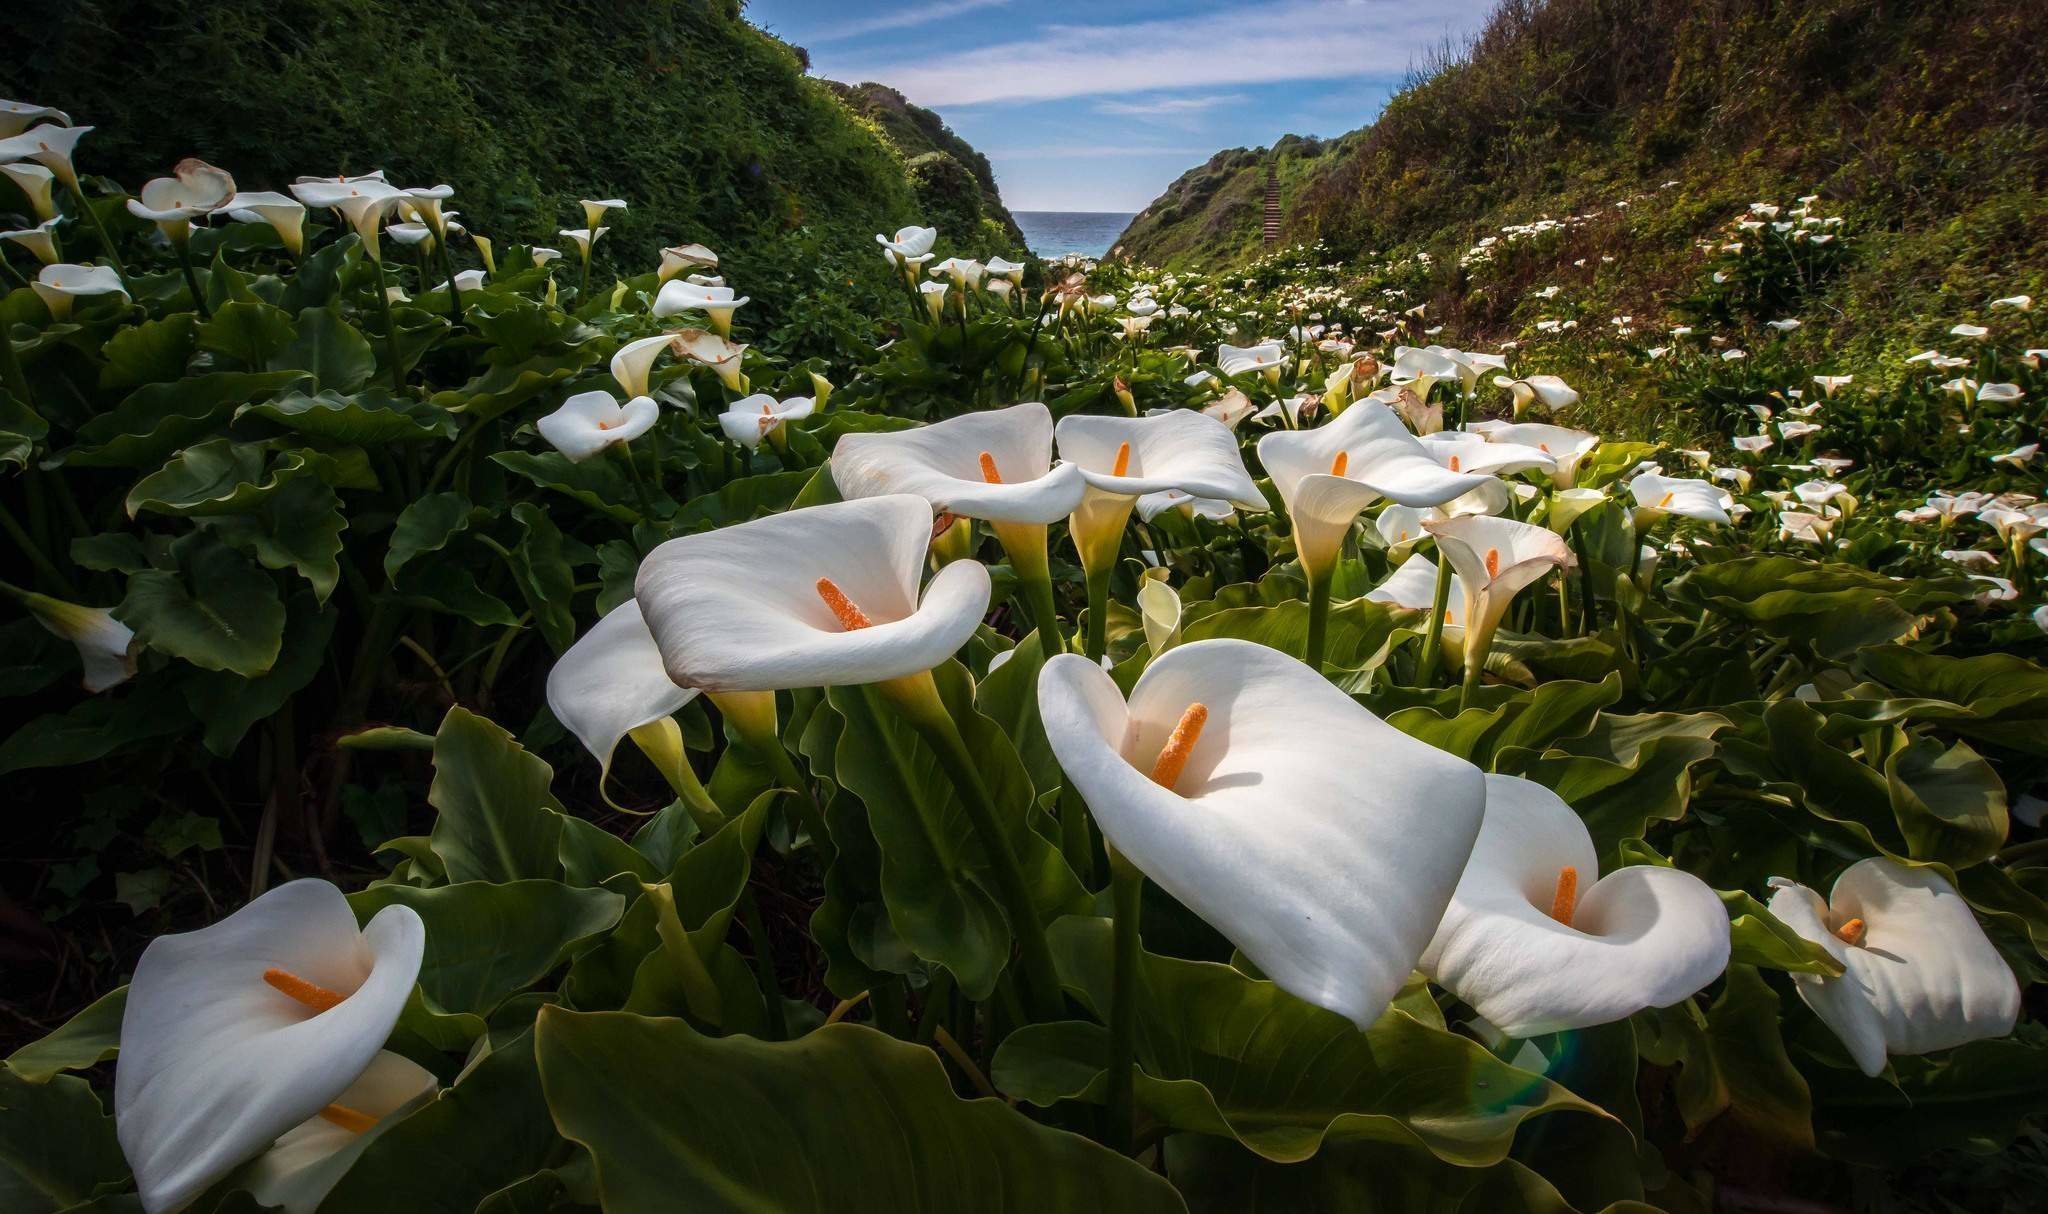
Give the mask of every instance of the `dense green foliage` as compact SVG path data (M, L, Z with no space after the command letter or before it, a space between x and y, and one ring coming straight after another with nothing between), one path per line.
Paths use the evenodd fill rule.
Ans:
M935 152L958 163L972 178L979 190L980 206L974 210L977 219L982 213L1001 227L1015 246L1023 243L1022 235L1001 199L994 172L986 157L953 132L936 113L910 103L901 93L884 85L868 82L855 85L826 82L854 112L874 123L900 152L913 163ZM919 201L926 206L926 222L941 222L930 209L930 201L920 192ZM948 230L963 232L971 229L955 226Z

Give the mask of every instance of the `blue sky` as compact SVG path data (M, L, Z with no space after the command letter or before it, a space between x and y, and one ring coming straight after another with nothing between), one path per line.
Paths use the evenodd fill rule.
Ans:
M1018 210L1137 211L1186 169L1225 147L1269 145L1284 133L1333 136L1367 123L1433 49L1477 32L1494 0L992 0L747 0L749 20L810 52L813 74L846 81L875 80L901 89L911 101L932 109L993 162L1007 204Z

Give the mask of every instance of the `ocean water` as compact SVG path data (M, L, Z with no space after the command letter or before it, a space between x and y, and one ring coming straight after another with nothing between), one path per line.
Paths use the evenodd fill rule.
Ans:
M1015 211L1014 216L1025 237L1030 251L1041 257L1052 258L1073 254L1099 258L1107 253L1113 243L1134 217L1132 213Z

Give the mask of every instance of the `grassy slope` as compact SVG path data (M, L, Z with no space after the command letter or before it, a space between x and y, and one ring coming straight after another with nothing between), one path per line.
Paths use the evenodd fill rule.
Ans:
M1507 282L1474 299L1456 267L1459 252L1504 225L1589 210L1676 178L1681 183L1619 221L1577 233L1558 263L1528 267L1528 282L1547 281L1588 252L1612 252L1627 272L1586 272L1578 286L1589 308L1652 316L1698 266L1694 244L1747 202L1819 191L1864 234L1857 263L1818 304L1808 340L1837 339L1873 347L1924 340L1927 325L1995 294L2041 290L2048 256L2048 59L2039 54L2037 11L2016 0L1917 5L1861 0L1773 3L1757 0L1509 0L1468 54L1399 94L1374 124L1330 144L1315 158L1282 155L1287 240L1320 238L1342 257L1427 248L1440 267L1429 289L1438 314L1468 340L1509 333L1520 283ZM1257 250L1257 208L1237 205L1241 194L1255 198L1264 165L1258 153L1233 153L1243 166L1218 173L1217 160L1185 178L1125 235L1125 254L1140 260L1215 265ZM1179 195L1170 223L1157 213Z
M0 9L0 94L58 106L99 129L83 144L82 165L134 187L191 154L228 168L245 189L279 189L298 175L385 168L399 184L454 183L457 207L473 229L505 242L561 243L556 229L583 225L578 198L623 197L632 207L611 213L599 260L644 267L660 246L698 240L717 248L758 301L757 323L804 323L795 301L859 274L886 291L870 236L922 218L901 151L822 82L805 77L800 53L743 21L738 0L449 0L427 11L392 0L340 0L281 6L261 0L83 0L64 8ZM940 125L956 156L986 164ZM979 254L984 233L948 233Z
M994 173L986 157L951 130L937 113L910 103L898 90L871 81L855 85L824 81L849 108L881 129L905 160L936 152L953 157L974 177L981 194L984 214L1003 228L1020 245L1023 238L1001 197Z

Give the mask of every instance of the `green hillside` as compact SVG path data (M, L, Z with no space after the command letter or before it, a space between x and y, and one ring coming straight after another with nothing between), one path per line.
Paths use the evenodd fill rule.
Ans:
M1284 139L1276 148L1224 152L1184 176L1137 218L1121 241L1125 257L1158 264L1222 266L1256 254L1266 160L1279 166L1286 244L1319 240L1340 259L1428 252L1435 269L1426 286L1435 314L1469 337L1505 332L1520 288L1592 254L1582 294L1589 311L1658 299L1697 268L1695 246L1750 201L1818 193L1870 237L1828 295L1820 320L1851 314L1871 341L1893 321L1941 311L1940 297L2040 263L2047 249L2048 59L2039 54L2037 9L2011 0L1983 0L1940 6L1836 0L1799 4L1754 0L1630 3L1613 0L1509 0L1465 53L1443 62L1393 99L1374 123L1330 142ZM1477 294L1460 254L1506 226L1597 211L1610 217L1572 233L1553 260L1534 260ZM1614 217L1615 202L1654 192L1655 202Z
M928 222L951 221L955 230L963 230L987 219L1020 246L1024 238L1001 197L993 170L987 158L951 130L937 113L910 103L898 90L871 81L853 85L824 81L850 109L880 128L908 165L919 200L929 209ZM953 188L955 178L963 170L973 189Z

